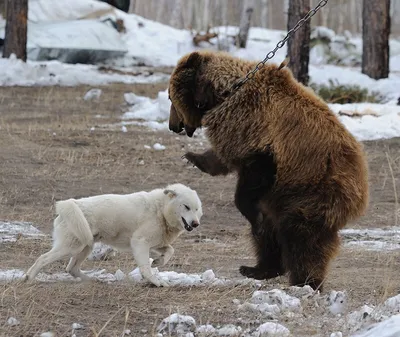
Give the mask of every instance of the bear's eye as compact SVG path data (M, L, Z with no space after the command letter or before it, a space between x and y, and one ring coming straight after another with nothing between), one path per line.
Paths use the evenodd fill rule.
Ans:
M196 108L201 109L202 109L207 105L205 104L207 103L203 102L196 101L195 104Z
M189 211L190 211L190 207L186 205L184 205L185 208Z

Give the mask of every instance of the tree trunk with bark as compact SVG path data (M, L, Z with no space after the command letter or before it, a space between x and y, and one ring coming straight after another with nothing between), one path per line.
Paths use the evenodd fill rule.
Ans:
M308 72L310 48L310 21L306 21L303 25L287 42L289 61L288 65L296 79L307 86L309 78ZM310 0L290 0L289 4L287 29L289 30L293 28L298 22L301 19L307 14L310 9Z
M243 9L240 22L239 32L237 38L237 43L240 48L246 48L247 41L248 37L248 33L250 28L251 17L253 13L254 9L254 5L253 1L249 0L245 0L244 3Z
M389 45L390 23L390 0L363 0L363 44L362 67L362 72L372 78L375 79L387 78L389 75Z
M15 54L17 58L26 61L27 55L26 51L27 39L27 26L28 4L28 0L8 0L7 3L6 26L5 35L5 39L3 53L3 58L8 58L11 54Z

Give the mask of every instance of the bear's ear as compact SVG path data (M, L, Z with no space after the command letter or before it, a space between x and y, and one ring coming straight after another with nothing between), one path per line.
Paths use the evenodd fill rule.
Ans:
M189 56L185 63L185 66L188 68L198 68L201 64L203 59L202 55L199 54L201 53L196 52L192 52Z
M176 192L172 190L168 189L165 189L164 192L164 194L170 197L171 199L177 196Z

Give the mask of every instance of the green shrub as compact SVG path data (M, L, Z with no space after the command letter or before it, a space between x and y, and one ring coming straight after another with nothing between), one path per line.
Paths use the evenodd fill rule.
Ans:
M376 103L380 103L384 102L385 98L383 95L378 92L372 91L370 93L368 89L360 87L359 85L343 85L333 81L334 80L329 80L329 85L318 85L314 83L311 83L310 86L318 95L328 103L337 103L341 104L350 103L358 103L363 102Z

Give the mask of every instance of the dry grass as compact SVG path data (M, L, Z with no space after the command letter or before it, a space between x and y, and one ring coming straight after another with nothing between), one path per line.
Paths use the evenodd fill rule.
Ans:
M151 189L171 182L180 181L196 189L203 201L205 214L201 228L180 238L175 246L176 254L168 265L161 269L189 273L200 273L212 268L219 277L239 278L238 267L242 264L254 264L253 257L247 234L248 226L233 205L235 177L214 178L203 175L180 160L181 155L188 149L200 151L201 147L197 141L163 132L154 132L130 125L126 134L117 129L106 129L101 126L116 123L124 108L123 93L128 91L153 96L165 88L165 84L153 85L114 85L103 88L103 94L98 102L86 102L81 98L90 87L58 88L0 88L0 215L5 220L31 221L48 235L51 231L54 200L104 193L127 193L134 190ZM84 323L85 329L76 331L76 336L121 336L124 328L131 329L134 336L152 336L161 320L173 312L193 315L198 323L227 324L240 324L243 328L256 325L257 315L237 312L231 299L248 300L254 290L251 286L225 287L175 287L164 289L121 282L117 284L89 283L37 283L31 284L1 284L0 289L0 336L38 336L42 332L52 330L59 336L70 336L72 322ZM343 248L339 256L333 263L325 288L348 291L351 310L365 303L376 304L399 292L398 273L400 261L398 252L381 253ZM394 193L398 188L400 148L398 139L366 143L371 174L371 206L367 215L351 226L363 228L392 226L396 220L397 200ZM1 268L27 269L38 256L50 248L50 238L39 240L21 238L18 242L0 245ZM129 254L122 253L107 261L86 261L83 269L104 268L110 273L120 269L127 273L133 269L134 262ZM298 336L326 334L331 332L329 325L319 329L306 324L302 325L290 321L282 322ZM286 286L287 278L281 277L267 282L262 286L266 289ZM66 260L47 267L46 272L59 272L65 270ZM167 146L166 151L145 150L144 145L153 145L157 141ZM19 326L11 327L4 323L11 315L22 321Z

